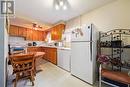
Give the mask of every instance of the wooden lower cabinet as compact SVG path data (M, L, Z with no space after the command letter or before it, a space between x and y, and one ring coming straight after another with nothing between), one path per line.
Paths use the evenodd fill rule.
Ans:
M57 65L57 48L44 47L45 51L46 54L45 54L44 58L54 64Z
M51 58L50 56L51 60L52 63L57 65L57 52L56 51L51 53Z
M44 52L41 47L35 47L31 46L33 47L28 47L27 50L27 52Z
M57 65L57 48L43 47L28 47L27 50L27 52L45 52L44 59L56 65Z

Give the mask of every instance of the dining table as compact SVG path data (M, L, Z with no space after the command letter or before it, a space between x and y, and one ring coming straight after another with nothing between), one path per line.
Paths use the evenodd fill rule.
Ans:
M37 59L42 58L44 57L45 53L46 52L27 52L25 53L13 54L9 56L13 57L13 55L16 56L14 55L19 55L30 54L34 54L34 59L35 57L34 61L35 63L34 67L35 75L37 75L35 74L43 70L40 69L38 71L36 68L36 63Z
M45 52L33 52L34 54L35 60L35 76L36 74L37 73L43 70L40 69L38 71L36 68L36 62L38 58L43 58L43 57L45 54ZM30 53L30 52L29 51L29 53ZM31 52L31 53L32 53L32 52Z

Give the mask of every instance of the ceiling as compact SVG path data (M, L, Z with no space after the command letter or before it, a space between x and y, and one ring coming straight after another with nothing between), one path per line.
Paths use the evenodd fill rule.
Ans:
M20 17L16 17L14 18L10 18L10 24L13 25L24 27L28 28L32 28L34 23L39 25L43 28L42 29L40 28L38 29L43 30L49 29L52 25L45 24L37 22L33 21L35 20L31 20L24 18Z
M40 21L41 23L54 24L62 20L62 21L66 21L71 19L82 14L94 9L111 2L115 0L68 0L68 2L70 6L67 10L55 10L53 6L53 0L15 0L15 8L16 12L15 12L17 16L22 16L27 18L37 20L35 21Z

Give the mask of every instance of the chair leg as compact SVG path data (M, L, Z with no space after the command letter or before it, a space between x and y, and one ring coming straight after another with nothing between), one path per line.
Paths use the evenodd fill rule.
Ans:
M32 70L31 73L31 77L30 77L32 84L32 86L34 86L34 82L35 78L34 80L34 74Z
M36 61L34 61L34 67L33 71L35 76L36 76Z
M16 78L14 83L14 87L18 86L17 85L17 81L18 81L19 74L16 74Z

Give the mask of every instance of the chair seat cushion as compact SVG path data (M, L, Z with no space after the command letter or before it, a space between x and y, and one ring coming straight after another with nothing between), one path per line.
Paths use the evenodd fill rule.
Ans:
M125 73L117 71L113 71L105 69L102 69L101 74L102 72L101 76L102 74L102 77L108 78L108 79L116 81L127 84L130 84L130 78L127 73Z

